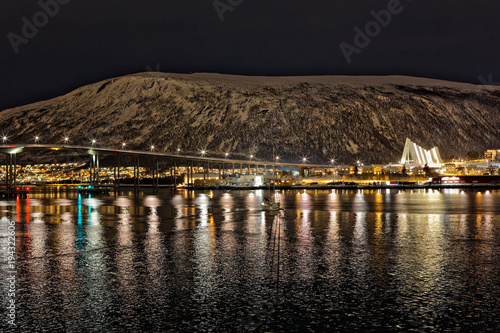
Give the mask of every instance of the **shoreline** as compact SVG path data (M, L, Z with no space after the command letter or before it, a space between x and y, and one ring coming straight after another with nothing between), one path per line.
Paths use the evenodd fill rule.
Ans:
M371 185L362 184L358 185L297 185L275 186L274 189L279 190L364 190L399 189L397 190L406 189L412 190L415 189L500 189L500 184L432 184L420 185L414 184L404 185L400 184L388 185ZM175 189L198 190L239 190L270 190L269 186L199 186L195 187L191 186L177 186ZM30 192L37 192L44 189L55 189L57 186L57 190L73 190L77 191L76 185L68 184L50 184L52 185L30 186ZM134 185L130 184L121 184L119 188L112 185L101 185L97 188L106 189L110 192L114 190L129 189L134 189ZM174 186L172 185L160 185L157 189L174 189ZM153 185L145 184L138 189L153 189Z

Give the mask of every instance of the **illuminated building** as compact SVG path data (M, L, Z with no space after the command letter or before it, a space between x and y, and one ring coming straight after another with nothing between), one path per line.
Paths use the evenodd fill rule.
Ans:
M420 165L429 164L443 164L438 147L434 147L429 150L424 149L407 138L406 141L401 160L401 164L422 164Z

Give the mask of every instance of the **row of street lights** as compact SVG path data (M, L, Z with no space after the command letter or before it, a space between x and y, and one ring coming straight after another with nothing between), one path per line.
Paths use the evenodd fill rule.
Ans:
M8 138L5 134L2 137L2 143L5 144L8 142ZM92 139L91 141L92 147L94 147L98 144L96 139ZM206 156L208 152L204 149L200 151L202 157ZM36 144L38 144L40 140L40 135L39 137L38 135L34 137L35 143ZM64 137L64 144L68 144L70 140L69 137ZM308 158L303 156L302 161L304 164L308 162ZM127 146L127 145L124 141L121 145L121 146L124 151ZM150 147L150 151L154 152L155 148L155 145L151 145ZM280 159L280 156L275 156L276 163L278 163ZM177 149L177 155L179 155L182 149L178 148ZM253 160L255 157L252 153L250 156L250 160ZM331 159L330 162L332 165L335 163L335 159ZM231 155L227 152L226 151L225 156L227 158ZM358 163L359 165L359 160Z

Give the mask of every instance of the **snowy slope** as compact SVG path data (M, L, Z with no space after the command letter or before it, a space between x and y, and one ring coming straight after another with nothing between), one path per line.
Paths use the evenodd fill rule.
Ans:
M395 162L401 155L406 136L426 147L438 145L443 155L464 155L469 151L480 151L500 147L500 88L401 76L376 77L319 76L315 77L254 77L212 74L168 74L151 72L120 77L85 86L57 98L0 112L0 134L8 133L13 142L32 142L35 135L40 135L44 143L60 142L67 134L75 144L87 144L92 136L97 138L101 146L118 147L123 140L132 148L143 149L154 143L160 150L174 152L178 146L186 153L207 149L212 156L229 152L234 156L256 155L260 159L271 160L273 147L284 160L296 161L302 156L312 157L314 162L324 163L333 157L345 162L361 159L366 162Z

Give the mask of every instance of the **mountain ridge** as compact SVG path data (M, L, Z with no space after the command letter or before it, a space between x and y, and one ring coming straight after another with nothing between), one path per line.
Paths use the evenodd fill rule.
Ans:
M147 149L152 143L161 151L175 152L179 147L185 152L196 153L203 148L216 157L228 152L234 156L255 155L258 159L271 160L273 150L285 160L292 162L306 156L311 157L311 162L324 163L332 158L348 164L357 159L367 162L395 162L401 156L406 136L426 147L438 146L444 156L463 156L469 151L479 151L500 146L498 135L500 127L500 87L483 86L431 79L400 76L341 76L259 77L207 73L181 74L146 72L113 78L83 86L59 97L9 109L0 112L2 131L17 142L32 142L35 135L40 135L45 143L61 142L63 136L69 136L73 143L83 144L95 137L102 146L119 147L122 142L135 149Z

